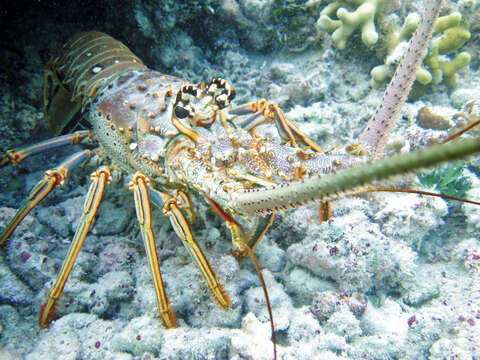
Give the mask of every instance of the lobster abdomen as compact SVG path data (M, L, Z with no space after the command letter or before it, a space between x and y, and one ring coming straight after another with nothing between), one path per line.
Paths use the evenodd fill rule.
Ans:
M52 133L59 134L71 122L77 120L82 110L94 100L101 89L123 73L134 70L143 70L147 69L141 60L136 56L122 43L103 33L93 31L79 34L69 40L47 63L44 79L44 110L47 123Z

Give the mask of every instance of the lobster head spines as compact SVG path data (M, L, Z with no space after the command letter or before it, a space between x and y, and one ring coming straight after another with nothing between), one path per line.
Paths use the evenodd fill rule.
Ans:
M114 79L127 72L134 70L142 70L147 69L141 60L136 56L122 43L103 33L93 31L79 34L69 40L47 63L44 78L44 108L46 121L51 131L56 134L61 133L68 123L78 120L81 111L95 99L100 90Z
M184 84L177 93L174 104L174 114L176 118L182 121L187 121L191 127L202 127L209 126L217 119L217 111L228 106L235 96L235 89L227 82L223 79L219 78L215 78L207 85L204 83L198 85L188 84Z

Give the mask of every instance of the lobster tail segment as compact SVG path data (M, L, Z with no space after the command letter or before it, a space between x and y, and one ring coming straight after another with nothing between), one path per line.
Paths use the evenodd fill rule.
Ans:
M78 34L69 40L47 63L44 80L44 108L46 120L51 131L56 134L61 133L68 123L74 120L80 112L95 99L100 90L115 78L124 73L135 70L143 70L147 68L141 60L128 49L125 45L104 33L92 31Z

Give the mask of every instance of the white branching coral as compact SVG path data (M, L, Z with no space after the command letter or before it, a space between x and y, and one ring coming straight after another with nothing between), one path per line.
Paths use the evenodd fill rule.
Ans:
M376 30L375 23L375 16L387 0L350 0L345 2L335 1L331 3L321 11L320 16L316 25L318 29L326 31L332 35L333 41L338 49L343 50L346 46L347 40L358 28L361 32L362 41L366 46L374 45L378 40L379 35ZM356 9L351 12L347 7Z

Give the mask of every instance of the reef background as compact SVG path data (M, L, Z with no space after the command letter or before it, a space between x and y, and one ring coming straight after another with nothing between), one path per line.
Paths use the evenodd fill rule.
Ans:
M334 218L319 225L316 205L278 214L273 227L255 251L266 278L274 313L280 359L480 359L480 273L479 208L416 195L377 194L343 199L333 203ZM271 359L270 329L262 291L250 260L238 265L231 255L230 237L221 220L210 212L203 199L194 198L198 220L194 227L195 235L232 298L232 308L224 312L212 301L199 274L165 218L155 210L154 227L168 294L182 326L178 330L163 330L158 318L155 297L133 206L133 197L122 180L108 187L98 215L67 284L57 319L48 330L37 329L37 314L69 246L88 186L88 174L96 168L92 164L72 172L67 185L56 190L23 221L0 255L0 359ZM280 106L307 135L327 150L354 143L380 100L384 90L370 87L370 69L382 62L376 57L380 45L366 47L354 33L344 51L336 50L330 36L314 26L327 2L274 0L154 1L104 1L19 1L1 6L0 73L0 151L50 137L43 119L43 67L52 53L77 31L101 30L127 44L150 68L196 82L223 76L237 89L236 105L264 97ZM443 14L459 11L470 25L472 38L461 48L472 56L470 67L459 72L455 89L440 83L406 106L391 138L391 151L407 150L444 135L447 131L421 128L416 121L419 109L427 105L454 127L453 117L468 101L480 101L480 1L446 1ZM64 149L30 158L18 166L0 169L0 229L46 170L55 166L73 149ZM389 2L377 26L381 38L388 32L389 14L401 19L422 5L420 1ZM479 199L478 160L461 167L457 185L467 188L466 197ZM420 189L421 185L415 175L404 181Z

